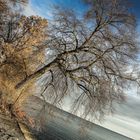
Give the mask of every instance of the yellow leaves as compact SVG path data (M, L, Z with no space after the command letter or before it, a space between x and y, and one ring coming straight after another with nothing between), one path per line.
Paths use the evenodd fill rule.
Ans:
M25 112L20 110L20 108L16 108L15 111L15 112L18 117L18 118L23 119L26 117L26 113Z
M48 23L46 19L42 19L41 17L35 16L27 17L16 14L11 16L14 18L10 19L8 15L6 22L5 20L4 26L6 24L7 24L1 33L1 34L5 35L5 38L8 34L8 31L6 27L8 27L12 29L10 32L9 41L3 41L3 43L0 39L0 45L1 43L3 50L4 48L4 53L6 57L6 62L0 69L0 90L3 91L6 96L11 103L13 103L19 94L20 91L16 91L15 86L15 85L21 81L29 75L33 73L43 64L45 60L45 56L44 51L41 47L38 47L47 38L45 28L47 28ZM20 111L19 112L17 108L17 113L20 118L25 118L26 116L25 112ZM29 121L29 123L33 124L33 120L31 118L27 120ZM12 19L12 23L10 25L9 23Z
M9 56L14 53L14 48L13 44L8 43L4 43L6 44L3 44L3 47L5 51L6 56Z
M15 108L14 112L17 118L23 121L25 120L28 121L28 122L32 127L36 124L35 123L34 119L26 115L28 114L24 111L20 109L22 108L18 107L16 108Z
M29 117L28 120L29 123L32 127L35 126L35 122L33 118Z
M27 58L32 57L32 56L34 52L34 47L39 45L40 44L47 38L45 28L47 28L47 25L48 23L46 19L42 19L41 17L35 16L28 17L24 16L15 15L15 20L13 26L13 33L10 33L16 36L11 36L11 41L12 40L10 43L5 42L3 45L3 47L5 50L6 55L9 59L11 56L14 57L18 61L22 61L23 58ZM12 38L14 38L14 42L12 39ZM16 24L16 28L15 26Z
M25 44L21 46L23 47L24 46L33 46L37 45L43 41L45 39L46 39L47 36L46 35L45 28L47 28L48 23L46 19L42 19L42 18L37 16L33 16L29 17L21 16L21 17L18 22L18 30L20 30L20 33L22 37L20 40L20 41L19 45L23 44ZM19 41L18 39L17 41Z

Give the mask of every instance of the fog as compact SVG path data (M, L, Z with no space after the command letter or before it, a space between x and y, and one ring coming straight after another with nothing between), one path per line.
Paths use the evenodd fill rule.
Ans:
M101 122L103 123L98 125L100 125L107 128L124 135L134 139L136 140L140 140L140 97L138 96L130 95L132 96L127 95L126 102L125 102L122 104L118 104L116 107L116 113L115 111L114 115L106 116L105 121Z

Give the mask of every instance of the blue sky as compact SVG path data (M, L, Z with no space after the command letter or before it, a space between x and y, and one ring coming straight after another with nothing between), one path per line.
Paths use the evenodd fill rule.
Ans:
M130 0L133 4L133 11L135 14L138 21L137 24L138 22L138 31L140 34L140 0Z
M28 9L30 13L28 14L36 13L36 14L44 17L49 18L51 17L52 9L54 5L60 5L66 8L73 9L77 11L78 12L83 12L81 11L85 10L85 6L84 5L81 1L82 0L30 0L29 2L29 6L31 7L27 7L31 9Z
M80 11L84 9L85 8L83 2L82 4L81 0L30 0L30 4L35 8L38 7L36 8L40 7L42 11L43 14L45 14L46 10L51 9L51 7L55 4L57 4L71 9L72 8L73 8ZM128 0L131 1L133 3L134 9L133 9L138 18L140 18L140 13L139 15L140 11L140 7L139 9L140 5L140 0Z
M132 1L134 9L135 15L136 13L137 19L138 17L140 21L140 0L129 0Z
M85 10L85 6L84 5L81 1L82 0L29 0L29 4L27 8L26 9L26 15L39 15L45 17L49 19L51 19L52 13L52 9L53 5L59 5L64 7L67 8L76 10L77 12L81 12ZM131 1L133 4L133 8L132 10L135 14L138 20L138 30L140 33L140 0L128 0Z

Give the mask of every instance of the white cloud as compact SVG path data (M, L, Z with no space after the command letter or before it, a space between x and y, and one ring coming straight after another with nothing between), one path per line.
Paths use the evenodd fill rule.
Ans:
M24 8L23 6L24 11L23 9L23 14L27 16L35 15L39 15L37 13L31 4L26 5Z
M45 9L45 11L42 10L42 8L36 5L34 5L31 3L29 3L29 4L23 7L23 14L27 16L36 15L49 19L52 17L52 11L49 9Z
M113 117L109 116L107 117L105 122L102 124L98 124L106 128L110 129L115 132L119 133L128 137L135 139L135 140L139 140L140 136L140 122L132 119L125 116L117 115L116 115L112 116Z
M106 116L105 121L101 124L97 123L100 125L111 130L126 136L132 138L136 140L139 140L140 136L140 99L137 95L137 97L130 96L127 96L127 101L124 103L116 106L116 110L115 114L111 116L112 115Z

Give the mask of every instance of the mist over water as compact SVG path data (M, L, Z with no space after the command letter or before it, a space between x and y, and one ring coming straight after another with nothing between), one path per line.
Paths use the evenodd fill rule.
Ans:
M136 140L140 140L140 97L135 94L135 96L133 95L127 95L126 102L125 102L121 104L117 104L116 107L116 113L115 111L114 115L106 116L105 120L102 124L98 124L100 125L111 130L121 134L127 136Z
M33 132L35 136L38 140L82 140L131 140L131 138L126 137L120 134L116 133L112 131L90 122L87 121L69 113L55 107L50 104L45 104L44 108L43 109L41 113L40 109L41 110L43 105L44 105L42 100L38 99L34 99L33 96L28 102L25 107L27 112L30 112L30 115L32 115L32 117L36 119L36 127L34 128L34 132ZM31 103L32 101L32 104L29 104ZM28 110L27 108L28 106Z

